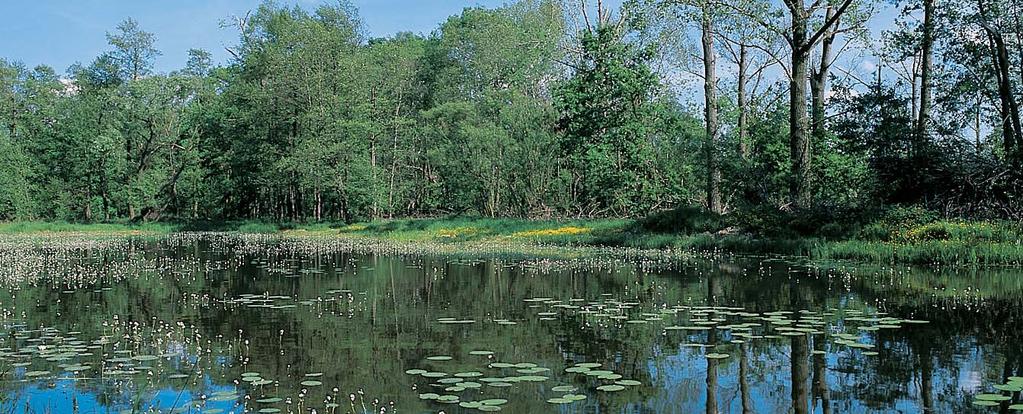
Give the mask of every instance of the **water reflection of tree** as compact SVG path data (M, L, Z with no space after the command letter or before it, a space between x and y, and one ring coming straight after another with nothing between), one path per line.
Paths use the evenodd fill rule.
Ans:
M648 272L634 264L592 267L516 267L497 260L463 263L437 258L365 255L347 253L269 250L239 257L223 240L211 246L174 245L177 260L168 260L149 244L128 252L91 256L89 265L119 270L136 269L133 277L107 281L62 295L63 287L41 286L3 297L4 303L16 309L31 309L32 323L85 331L85 335L100 335L102 323L114 314L148 325L154 320L192 323L202 336L224 344L222 350L248 362L230 368L216 379L228 383L244 371L258 371L281 382L275 394L297 396L304 373L323 372L324 387L309 391L308 401L322 399L333 384L412 409L426 406L410 388L426 382L399 374L410 368L435 368L450 371L480 369L487 361L473 362L464 357L471 349L489 349L510 362L534 362L557 370L567 362L594 360L608 363L610 369L646 384L620 393L598 394L589 402L603 411L642 411L641 407L690 408L699 401L707 412L752 410L755 404L770 411L845 412L863 408L888 409L903 401L914 401L939 413L971 408L957 381L966 350L977 348L986 384L1021 372L1020 360L1003 356L1019 354L1019 337L1008 328L1020 321L1021 302L1003 295L993 299L927 294L928 284L909 274L895 284L856 279L852 282L829 270L803 271L777 262L691 263L681 268ZM707 304L742 306L751 311L877 307L896 315L943 322L874 333L880 356L866 358L813 336L730 344L726 332L713 330L706 335L663 335L659 324L609 328L605 321L569 312L545 323L537 320L523 297L600 298L603 293L652 305ZM253 309L220 302L244 293L286 294L316 302L293 309ZM679 344L699 339L718 344L731 358L713 361ZM505 393L523 410L546 411L549 407L526 387ZM693 380L674 395L662 388L665 369ZM426 355L451 354L462 360L445 365L423 362ZM438 317L476 319L473 325L439 325ZM508 328L490 321L503 318L521 322ZM788 395L789 401L762 396L755 402L752 395ZM1000 281L977 290L993 291L1007 283ZM246 348L228 349L243 338L250 342ZM774 362L787 359L788 370ZM113 396L114 391L88 390ZM571 380L556 373L555 380Z
M961 391L973 384L959 384L960 371L978 363L987 368L982 374L982 390L990 390L990 385L1003 382L1010 372L1015 374L1023 372L1016 356L1021 354L1021 335L1008 326L1016 326L1023 318L1020 281L1015 271L993 269L983 272L972 269L946 269L939 271L914 270L893 275L885 274L886 284L871 283L872 279L861 280L856 288L864 293L865 299L879 303L882 308L893 315L935 321L930 324L881 335L887 347L900 348L902 352L893 352L892 358L900 361L899 368L916 382L915 398L932 412L969 411L975 409Z

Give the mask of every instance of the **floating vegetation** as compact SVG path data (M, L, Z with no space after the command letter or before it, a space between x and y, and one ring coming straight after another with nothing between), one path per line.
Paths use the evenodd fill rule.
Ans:
M599 403L613 413L632 403L636 409L650 409L643 400L679 383L709 386L703 375L715 370L731 388L742 365L752 379L792 368L772 362L801 351L808 364L825 364L826 372L843 372L851 383L880 363L908 352L904 337L925 330L937 307L921 310L883 301L884 297L853 294L855 280L841 273L796 273L766 258L724 272L713 264L685 262L672 253L654 257L622 250L608 256L465 259L397 244L367 248L348 241L301 239L263 235L184 234L158 239L122 239L99 242L41 241L30 246L0 241L0 269L10 273L0 308L0 378L27 396L10 404L76 396L82 401L110 401L109 406L82 410L117 412L134 408L130 395L141 401L142 412L375 412L477 411L538 412L555 409L547 404L568 404L567 411L589 411ZM1023 381L1008 380L971 399L980 406L1016 406L1010 396L1023 390ZM951 309L976 309L979 300L962 300L946 305ZM790 296L807 302L806 309L788 308ZM756 383L754 398L774 398ZM765 293L759 290L784 284L792 287ZM480 251L495 252L500 248L483 246ZM679 410L702 411L687 404Z

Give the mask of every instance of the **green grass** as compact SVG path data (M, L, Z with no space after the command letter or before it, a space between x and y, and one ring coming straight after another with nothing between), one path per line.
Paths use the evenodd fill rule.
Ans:
M564 245L591 245L596 243L602 235L621 231L631 224L632 220L559 220L539 221L515 219L476 218L468 217L456 217L437 219L409 219L378 221L348 225L337 229L341 234L359 236L382 238L395 241L474 242L485 241L500 241L512 243L538 243Z
M1019 266L1023 264L1023 235L1018 224L1009 222L987 221L961 221L936 220L922 223L918 222L895 224L881 222L868 224L852 239L815 244L809 256L819 259L829 259L892 264L897 263L924 265L980 265Z
M0 222L0 234L34 234L57 233L126 234L136 233L151 234L165 234L188 231L214 231L248 233L278 233L284 231L299 229L318 231L332 229L329 223L304 224L286 223L272 223L260 221L199 221L165 222L142 222L138 223L124 222L98 223L82 223L26 221L24 222Z
M800 256L823 261L850 261L882 264L1023 266L1023 233L1017 224L1009 222L881 219L862 225L840 223L851 230L840 237L812 234L802 235L789 230L771 232L767 236L739 230L722 216L715 216L693 209L681 209L638 220L618 219L572 220L530 220L502 218L457 217L384 220L345 225L326 223L273 223L253 221L218 222L81 224L58 222L30 222L0 223L0 234L53 233L70 232L108 234L163 234L181 231L231 231L243 233L281 234L291 237L334 237L396 243L427 243L470 251L480 245L499 246L505 250L527 252L538 246L572 247L608 247L750 254L774 254Z
M906 244L886 242L852 240L846 241L820 243L812 249L811 259L845 260L876 263L928 265L972 265L1017 266L1023 265L1023 245L1019 242L998 242L976 243L957 241L924 241Z
M67 233L71 232L82 233L142 233L163 234L170 233L180 230L180 225L168 223L141 223L137 224L121 223L79 223L57 222L18 222L0 223L0 234L52 233Z
M259 222L245 222L236 226L231 230L243 233L275 233L281 230L280 226L271 223Z

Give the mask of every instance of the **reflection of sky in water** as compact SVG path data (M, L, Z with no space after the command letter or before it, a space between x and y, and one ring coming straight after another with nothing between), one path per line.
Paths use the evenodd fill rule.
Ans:
M326 396L336 396L348 408L349 396L365 388L368 407L376 397L403 412L462 412L461 408L418 400L418 393L430 388L430 380L404 374L409 368L488 371L466 353L473 349L492 349L502 361L533 362L552 370L550 381L497 391L484 387L485 397L503 396L511 401L503 412L702 413L707 409L709 351L681 345L708 340L702 333L664 332L663 326L692 324L693 313L640 325L618 324L558 309L556 321L538 322L537 312L553 310L547 304L533 308L522 300L539 297L640 302L629 314L710 302L762 312L784 309L886 311L896 317L928 319L933 323L871 332L857 332L860 322L828 320L830 332L854 332L881 353L875 357L825 339L823 358L812 355L813 344L806 345L806 401L810 413L824 413L813 382L823 360L831 412L920 412L925 372L937 412L989 412L970 406L973 393L990 391L1008 363L1018 372L1018 361L1005 361L1008 350L1019 349L1018 336L992 336L1003 320L978 316L977 309L935 306L934 290L916 279L921 294L904 291L906 284L876 286L867 280L800 274L796 284L787 263L698 263L662 272L641 271L627 263L613 263L612 268L552 269L533 273L505 262L452 263L441 257L405 257L331 252L320 254L249 246L245 254L236 255L228 245L213 249L184 249L158 263L169 270L118 280L108 289L59 293L66 288L34 287L0 298L0 305L28 318L30 327L55 326L63 332L82 330L81 340L88 342L100 335L88 325L116 314L124 321L158 321L168 328L158 333L117 324L117 333L164 339L150 349L144 340L133 351L162 354L159 374L122 378L131 385L115 387L109 381L59 379L49 388L47 380L0 383L8 388L2 408L12 412L70 413L75 399L81 412L119 412L130 407L133 389L152 382L158 389L142 390L143 409L171 410L207 396L204 408L240 412L233 401L210 401L218 391L248 394L251 413L267 406L253 401L270 396L298 400L306 373L321 373L305 400L321 411ZM719 413L742 412L744 396L739 374L745 348L747 399L755 413L792 413L792 339L751 339L743 346L728 343L735 333L722 330L717 340L729 357L718 361L714 386ZM572 362L593 361L645 385L614 393L596 392L593 380L576 381L564 373L567 355L577 356ZM551 386L575 384L589 399L558 408L547 403ZM259 308L240 300L246 295L284 295L270 302L289 308ZM230 385L249 370L276 382L272 386ZM196 365L205 369L200 383L167 381L166 374L191 372ZM455 355L451 365L424 363L426 355ZM29 370L49 369L59 372L51 363L12 370L17 381ZM437 324L441 316L477 321L466 325ZM1013 309L1018 299L995 302L989 309ZM496 318L514 319L517 326L496 326ZM929 369L920 368L922 357L932 361ZM158 267L141 260L131 266ZM189 266L205 270L191 274ZM46 310L37 303L53 303Z
M646 368L660 392L633 406L637 413L643 407L659 412L686 413L706 413L708 361L699 349L681 346L675 351L656 348L658 358L647 360ZM766 349L762 343L758 351L747 350L749 367L747 373L750 411L756 413L779 413L792 412L792 401L791 349L788 345L789 338L773 341ZM849 363L850 350L832 348L823 358L826 368L825 374L830 412L868 413L873 412L915 413L920 411L921 382L916 373L908 384L888 384L884 386L905 386L905 395L880 408L875 404L857 398L843 398L848 392L879 385L870 383L869 379L852 373L842 372ZM955 402L963 397L956 395L943 395L943 390L955 390L967 395L985 391L985 385L991 385L985 373L985 348L978 346L957 357L955 365L948 369L935 370L932 378L935 401ZM716 393L719 413L743 413L741 389L739 382L740 354L717 363ZM809 377L805 379L809 392L806 401L810 413L824 413L823 402L814 389L814 355L809 355Z
M37 383L23 388L18 392L8 393L0 407L6 412L47 413L73 413L76 402L79 413L119 413L126 410L131 411L135 395L121 395L122 402L109 405L100 402L100 398L92 392L81 389L89 387L91 380L79 380L59 379L49 387L41 386ZM191 402L201 394L185 389L164 388L159 390L144 392L141 401L141 410L159 410L163 412L171 412L177 407L192 406ZM201 410L192 409L191 412L200 412L219 409L224 413L243 413L245 408L236 405L236 400L228 401L207 401ZM242 391L233 386L218 385L205 378L203 382L207 399L212 393L223 392L239 393L239 399L243 398Z

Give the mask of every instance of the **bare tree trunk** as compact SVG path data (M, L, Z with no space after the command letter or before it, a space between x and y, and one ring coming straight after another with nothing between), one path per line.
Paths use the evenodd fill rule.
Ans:
M807 34L807 23L808 17L806 11L801 6L792 8L791 24L792 34L792 68L790 84L790 155L792 163L792 175L790 187L790 193L791 201L795 207L807 207L811 202L810 184L811 178L811 157L810 138L808 134L807 105L807 89L809 50L805 47L808 43Z
M924 18L921 45L920 88L920 104L917 122L917 134L919 139L924 139L927 135L929 131L931 100L931 85L932 71L933 67L932 62L934 35L934 0L923 0Z
M919 88L918 83L920 71L919 70L919 55L914 54L913 58L911 80L911 111L913 122L918 124L919 114Z
M792 172L790 184L790 200L795 208L808 207L812 203L811 182L811 138L808 133L807 106L807 87L810 56L815 43L832 32L841 17L854 0L843 0L839 6L831 11L822 24L811 36L808 32L808 24L813 10L808 10L802 0L783 0L790 13L791 31L787 39L791 50L790 109L790 156L792 164Z
M818 68L813 71L810 82L812 102L812 111L811 109L812 123L811 125L813 138L819 140L823 138L825 131L824 118L825 120L825 104L824 100L827 86L827 79L829 74L832 46L837 33L838 23L822 38L821 47L820 62ZM834 17L835 10L833 6L828 6L826 13L826 19L830 19Z
M85 209L84 213L85 215L86 221L91 221L92 216L91 203L91 188L87 188L86 192L85 203ZM91 181L92 180L87 180L87 183ZM91 184L88 185L91 187Z
M718 165L717 154L717 144L719 140L719 133L716 82L716 73L713 37L712 8L712 0L705 0L702 9L702 37L704 72L705 114L706 134L704 148L707 167L707 206L710 211L717 213L722 213L720 189L721 173Z
M393 218L394 214L394 198L398 157L398 132L396 126L392 138L391 163L389 175L387 206L387 212L388 218Z
M377 160L376 139L375 137L371 139L370 146L371 179L372 192L372 219L376 220L379 216L377 189L378 184L377 179Z
M1003 138L1003 144L1006 156L1015 161L1023 159L1023 151L1020 140L1023 136L1023 127L1020 120L1019 106L1013 91L1008 50L1001 32L987 23L985 15L986 8L983 0L978 0L978 4L981 15L981 23L987 35L992 52L1001 106L1001 123Z
M748 349L749 345L743 342L740 346L739 377L738 379L740 387L742 414L750 414L753 412L752 403L750 397L750 391L748 375L749 375L749 362Z
M316 202L315 211L315 217L317 222L322 221L322 198L320 190L318 186L315 192L315 198Z
M812 393L815 401L819 400L821 404L820 414L831 414L831 404L826 375L827 375L827 360L823 352L824 345L820 338L813 338L813 345L815 352L812 353L813 367Z
M739 152L742 159L747 161L750 157L750 150L748 144L748 105L746 91L749 76L748 71L748 46L745 44L740 44L739 49L737 89L738 125Z
M977 98L977 105L975 111L975 144L977 153L980 154L982 150L981 135L982 135L981 124L981 114L982 112L981 107L983 104L982 100L982 96L978 91Z
M792 387L791 388L792 405L794 414L809 414L808 400L810 399L810 392L808 383L810 375L807 336L791 336L791 359L790 363Z

